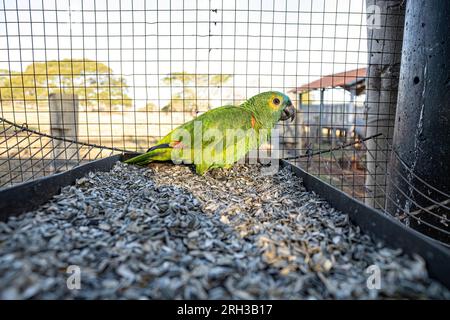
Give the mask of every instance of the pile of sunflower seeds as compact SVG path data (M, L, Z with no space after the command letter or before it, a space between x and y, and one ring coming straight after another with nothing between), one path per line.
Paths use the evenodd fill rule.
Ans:
M219 169L202 176L195 175L190 167L167 164L157 164L144 168L117 163L110 172L91 173L77 181L75 185L63 188L62 192L37 210L0 224L0 299L55 298L80 298L84 299L107 298L261 299L408 298L450 298L450 292L428 277L424 262L420 257L411 258L373 241L350 224L346 215L335 210L313 193L306 191L298 178L285 168L274 175L261 175L261 166L236 165L230 170Z

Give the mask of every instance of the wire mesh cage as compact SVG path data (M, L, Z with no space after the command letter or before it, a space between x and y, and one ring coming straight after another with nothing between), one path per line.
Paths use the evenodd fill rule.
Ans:
M215 107L231 104L236 105L261 91L276 90L288 94L297 108L295 122L280 124L280 157L290 161L312 174L371 206L386 211L389 202L396 203L385 194L390 177L386 169L390 158L399 156L391 149L394 124L399 70L403 37L404 5L385 8L384 1L367 6L364 1L261 0L249 1L92 1L70 0L57 1L5 0L0 5L0 101L1 105L0 150L0 186L5 187L69 169L82 163L122 152L143 152L172 129ZM409 210L395 210L398 218L408 224L426 224L442 242L448 242L448 194L415 173L403 162L408 173L405 179L411 186ZM417 201L417 195L425 199L426 205Z

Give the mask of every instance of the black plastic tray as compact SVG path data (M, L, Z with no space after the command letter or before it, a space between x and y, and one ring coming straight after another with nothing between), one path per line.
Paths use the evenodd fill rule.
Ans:
M351 223L359 226L362 231L377 240L381 241L386 245L393 248L400 248L407 254L411 255L418 254L426 261L429 275L450 289L450 250L418 232L402 224L393 218L365 205L361 202L351 197L334 187L286 161L281 160L281 166L290 168L297 176L301 178L306 189L314 192L329 202L332 207L349 215ZM65 172L56 174L0 190L0 220L4 221L10 217L32 210L51 199L54 195L59 193L62 187L72 184L78 179L92 171L109 171L117 161L126 159L134 155L128 154L117 155L91 162L74 168Z

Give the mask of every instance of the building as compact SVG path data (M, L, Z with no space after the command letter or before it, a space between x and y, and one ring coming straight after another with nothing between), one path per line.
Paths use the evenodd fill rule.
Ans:
M298 103L298 108L297 121L295 126L295 130L299 131L302 138L302 142L297 142L296 149L302 149L311 143L321 143L328 142L333 145L337 143L345 142L356 137L364 137L365 133L364 99L365 93L366 68L352 70L325 76L319 79L289 91L289 93L296 95ZM327 99L327 93L332 90L340 90L343 98L337 98L332 94ZM319 95L319 99L304 99L304 94L313 95Z

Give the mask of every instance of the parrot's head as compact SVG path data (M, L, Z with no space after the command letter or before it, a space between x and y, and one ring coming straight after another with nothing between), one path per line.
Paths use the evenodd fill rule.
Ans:
M289 119L293 120L295 117L296 111L289 97L281 92L273 91L267 91L254 96L247 101L253 108L253 112L259 115L263 115L268 117L274 123L280 120L284 121Z

